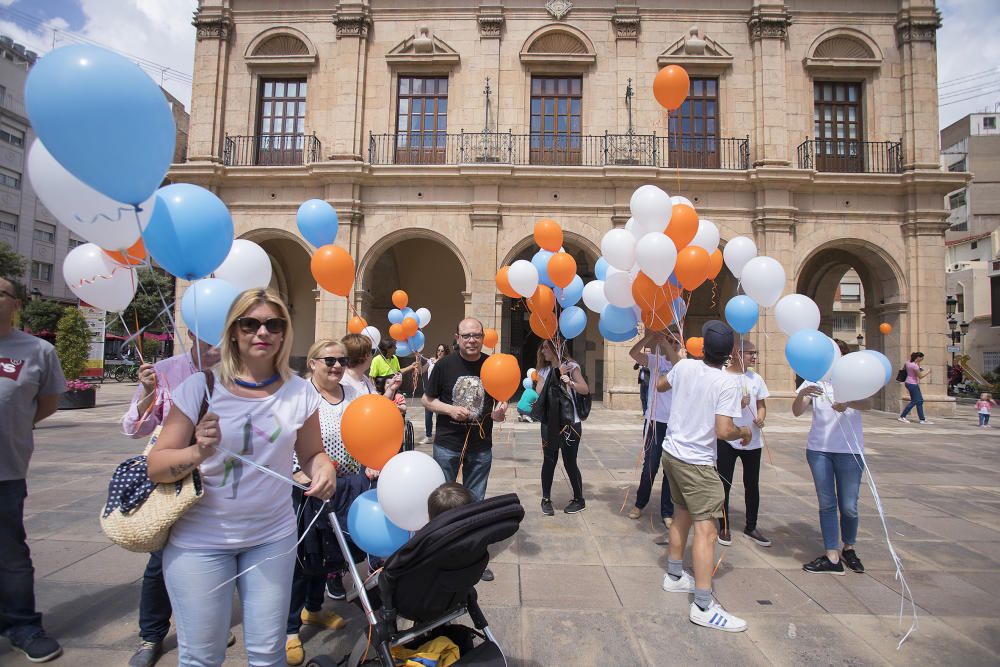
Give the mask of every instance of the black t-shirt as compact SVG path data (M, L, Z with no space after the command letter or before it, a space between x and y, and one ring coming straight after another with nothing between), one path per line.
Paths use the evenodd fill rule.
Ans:
M461 451L467 442L467 451L482 451L492 448L492 433L493 421L491 415L495 405L494 399L485 392L480 377L480 371L488 356L483 353L477 361L467 361L458 352L446 356L436 364L425 387L425 395L432 399L439 399L446 404L466 407L471 414L469 422L455 422L447 415L437 413L437 430L434 444L454 451Z

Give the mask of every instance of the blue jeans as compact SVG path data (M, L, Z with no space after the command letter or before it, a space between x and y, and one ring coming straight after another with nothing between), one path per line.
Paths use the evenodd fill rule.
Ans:
M910 401L904 409L900 416L905 418L912 409L916 407L919 419L924 422L925 418L923 407L924 400L919 384L904 383L910 395Z
M852 545L856 543L859 522L858 513L858 501L861 481L864 470L864 464L861 458L852 453L835 453L807 450L807 460L811 470L818 499L820 524L826 551L839 549L838 534L838 506L839 508L839 536L844 545Z
M644 459L638 488L636 494L635 507L642 509L648 504L650 497L653 483L657 475L661 473L662 444L667 431L667 423L654 421L651 429L648 422L644 427ZM661 518L674 517L674 507L670 494L670 486L665 470L662 475L660 511Z
M169 632L172 609L163 574L162 559L164 555L162 551L151 552L143 577L140 599L139 618L139 633L142 640L153 642L161 642Z
M17 643L23 643L42 628L42 615L35 610L34 584L34 571L26 538L23 517L24 501L27 495L26 480L0 480L0 633Z
M485 497L488 478L491 468L492 460L492 450L473 451L467 450L463 461L461 452L448 449L434 444L433 449L433 457L442 469L447 482L456 482L460 461L462 462L463 484L470 492L476 501L482 501Z
M979 416L979 426L984 426L989 424L990 416L992 416L988 413L979 413L978 418Z
M178 662L180 666L214 667L223 664L230 626L233 589L238 587L242 608L245 645L249 666L285 666L285 629L289 609L297 537L294 532L285 538L252 547L231 549L183 549L170 544L164 549L164 570L167 586L174 608L179 650ZM216 586L257 564L260 565L211 593Z
M434 414L432 411L425 409L425 433L427 438L431 438L433 429L434 418Z

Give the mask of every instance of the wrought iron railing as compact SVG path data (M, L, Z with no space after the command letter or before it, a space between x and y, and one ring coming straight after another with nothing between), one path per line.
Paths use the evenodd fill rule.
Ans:
M223 151L223 161L226 166L297 166L319 161L321 154L321 143L315 135L293 134L263 134L258 135L226 136Z
M662 165L675 168L696 169L749 170L750 164L749 136L742 138L686 137L670 135L666 137L657 137L660 144L658 152L667 157Z
M901 141L868 141L837 139L806 139L797 149L799 168L826 172L849 173L902 173L903 150Z

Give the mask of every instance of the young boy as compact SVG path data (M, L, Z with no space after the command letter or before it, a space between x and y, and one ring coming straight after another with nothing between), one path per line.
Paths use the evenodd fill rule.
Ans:
M445 511L473 503L475 499L470 492L464 485L454 482L446 482L434 490L428 498L428 511L429 519L432 520Z
M532 388L526 388L523 393L517 405L518 420L524 422L531 422L535 421L529 416L534 404L538 399L538 393Z

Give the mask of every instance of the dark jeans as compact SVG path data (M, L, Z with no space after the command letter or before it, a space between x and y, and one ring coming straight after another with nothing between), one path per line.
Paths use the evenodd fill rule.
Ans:
M434 419L434 414L432 411L425 409L425 433L427 438L431 438L432 434Z
M639 382L640 394L640 398L642 407L643 415L645 415L647 411L648 395L648 382Z
M759 479L762 449L747 450L730 446L728 442L721 440L717 440L717 469L724 488L724 518L719 520L720 529L731 528L729 520L729 505L730 493L737 459L741 460L743 465L743 483L745 492L746 520L745 529L748 533L756 528L760 501L759 488Z
M322 610L326 575L310 576L304 573L300 562L297 557L293 577L289 613L286 626L286 634L297 634L301 628L301 614L304 608L314 613Z
M572 488L574 499L583 499L582 475L577 464L577 459L582 432L582 423L578 422L561 429L560 442L552 443L545 441L546 425L542 425L543 462L541 471L542 493L542 498L551 498L551 489L555 470L560 452L562 452L563 465Z
M989 424L990 416L992 416L988 413L979 413L978 418L979 416L979 425L984 426Z
M479 451L465 451L464 459L460 451L451 450L435 444L432 450L433 458L442 469L447 482L456 482L460 462L462 466L463 484L478 502L484 499L492 463L492 453L491 449Z
M904 383L910 395L910 401L904 409L900 416L905 418L912 409L916 407L919 419L924 422L925 418L923 407L924 400L922 394L919 384Z
M23 517L24 502L27 493L26 480L0 480L0 633L17 643L22 643L42 628L42 615L35 610L34 582L34 571L26 538Z
M140 636L143 641L156 642L161 642L169 632L172 609L163 574L162 563L163 551L151 552L143 577L140 600L139 619Z
M653 483L657 475L661 473L662 449L662 444L667 431L668 423L653 421L653 428L649 428L648 421L644 429L644 454L642 470L638 488L636 494L635 507L642 509L648 504L650 497ZM671 498L668 478L664 470L662 475L660 511L661 518L673 517L674 511L674 506Z

